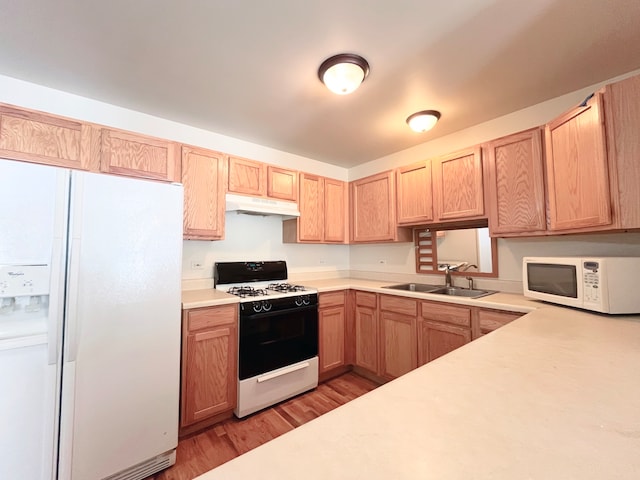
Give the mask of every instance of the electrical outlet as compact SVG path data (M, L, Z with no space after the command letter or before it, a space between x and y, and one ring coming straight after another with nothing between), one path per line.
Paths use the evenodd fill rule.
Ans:
M386 264L386 260L385 259L381 259L377 262L380 264Z
M327 263L326 262L324 259L320 259L319 262L319 264L323 265Z
M192 261L191 264L191 269L194 270L203 270L204 268L204 263L201 261Z

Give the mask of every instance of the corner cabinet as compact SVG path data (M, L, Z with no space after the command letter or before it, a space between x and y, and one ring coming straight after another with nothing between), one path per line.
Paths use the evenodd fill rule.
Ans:
M386 242L390 241L407 242L412 241L412 233L410 229L398 228L396 222L396 212L395 205L396 199L394 175L394 171L388 171L351 182L350 198L351 208L351 239L353 243L364 242Z
M486 155L485 162L486 181L489 210L489 227L492 236L507 236L502 234L544 233L546 229L544 174L544 163L542 145L542 132L539 127L492 141L485 146Z
M98 171L100 158L100 128L92 125L47 114L0 105L0 158L31 162L76 169Z
M182 182L184 186L184 239L217 240L224 238L225 215L225 197L226 159L222 153L186 146L182 146Z
M483 218L485 214L482 161L481 147L474 147L433 160L433 191L435 208L435 220L439 222L469 220Z
M300 215L299 219L287 220L283 222L283 242L288 243L346 243L348 227L348 192L346 183L341 181L310 174L299 173L299 201Z
M431 160L418 163L396 169L397 219L398 225L418 225L427 223L433 221L432 177Z
M180 145L169 141L121 131L103 128L101 132L101 149L100 170L105 173L172 182L179 182L181 177L180 164Z
M208 420L224 413L230 413L236 406L237 372L237 335L238 305L234 304L212 307L191 309L183 311L181 395L181 428L192 426L200 422L204 423Z
M546 125L546 159L548 183L550 230L556 231L593 228L612 224L612 209L609 182L609 168L605 140L605 131L603 113L603 94L599 91L583 106L578 107Z

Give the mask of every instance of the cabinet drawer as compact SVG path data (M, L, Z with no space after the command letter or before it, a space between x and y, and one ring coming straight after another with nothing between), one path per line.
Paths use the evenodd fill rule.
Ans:
M417 315L417 301L410 299L397 296L381 295L380 300L381 310L390 311L407 315L414 317Z
M364 306L372 308L376 308L377 304L376 293L370 293L366 292L356 291L355 296L356 305Z
M346 302L345 291L337 291L335 292L328 292L319 294L319 308L322 308L332 306L344 306Z
M190 332L218 326L237 322L238 317L237 304L213 307L201 308L188 310L186 313L187 327L187 331Z
M471 308L449 304L422 301L421 306L421 316L426 319L440 322L444 322L456 325L467 327L471 327Z
M523 315L520 313L489 310L479 310L478 315L479 325L481 333L488 333L507 324Z

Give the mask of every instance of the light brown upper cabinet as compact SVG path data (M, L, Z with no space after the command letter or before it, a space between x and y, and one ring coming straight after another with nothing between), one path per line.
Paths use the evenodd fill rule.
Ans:
M583 106L579 106L546 125L545 129L546 139L545 143L549 202L550 230L592 229L594 227L612 225L612 211L609 184L609 177L603 116L603 94L598 92Z
M485 166L490 233L494 236L507 236L503 234L543 233L546 229L543 151L542 146L542 131L537 128L491 141L485 146L486 156Z
M228 164L228 191L233 193L260 196L266 196L266 165L262 163L229 155Z
M0 157L4 158L78 169L99 171L100 151L100 129L95 126L51 115L0 105Z
M470 220L482 218L485 213L481 148L478 146L435 159L432 164L433 170L433 192L435 208L435 222Z
M105 173L173 182L179 182L181 177L180 162L180 146L169 141L121 131L103 128L101 132L101 151L100 170Z
M304 173L299 173L299 180L300 189L299 198L300 218L292 220L286 220L283 224L283 242L288 243L302 242L317 243L345 243L347 239L348 220L347 211L348 200L346 183L341 181Z
M267 196L273 198L292 201L296 201L298 198L298 174L297 172L269 165L267 167Z
M640 76L635 76L607 86L604 95L607 141L607 151L610 164L610 173L614 204L614 212L617 218L617 227L622 229L633 228L640 228Z
M425 161L396 169L397 217L397 223L400 225L418 225L427 223L433 221L432 181L431 160Z
M224 154L188 146L182 146L182 182L184 186L184 239L216 240L224 238L225 214L225 199L226 159Z
M351 241L359 242L412 241L412 233L410 229L397 228L395 201L396 201L394 171L388 171L351 182L350 200L351 206Z
M229 192L239 194L275 198L283 200L296 201L298 196L297 172L256 161L232 156L228 157L228 182L227 187Z

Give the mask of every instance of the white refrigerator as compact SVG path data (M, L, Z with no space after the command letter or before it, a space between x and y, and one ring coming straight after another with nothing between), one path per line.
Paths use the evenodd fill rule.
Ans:
M180 301L183 188L177 185L90 173L0 159L0 480L46 480L141 479L174 463L178 432L180 343Z

